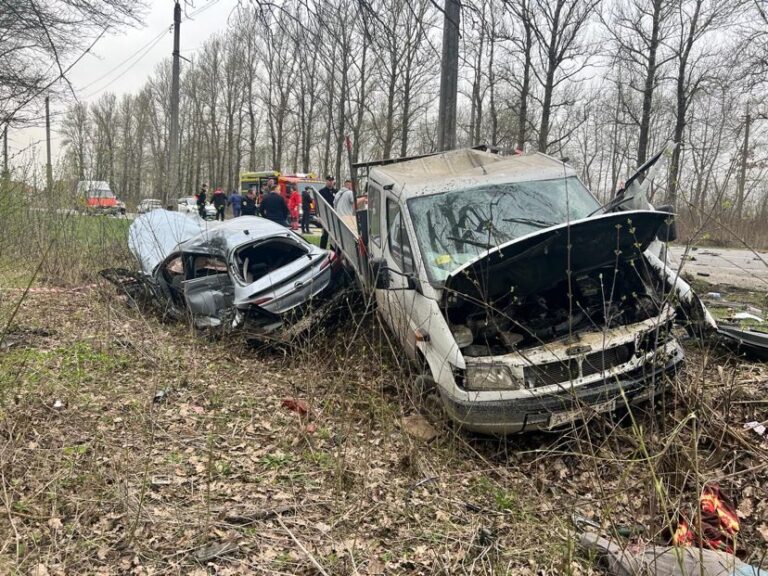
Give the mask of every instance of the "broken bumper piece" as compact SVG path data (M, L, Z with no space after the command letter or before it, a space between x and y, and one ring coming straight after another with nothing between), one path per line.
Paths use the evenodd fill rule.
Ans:
M673 373L676 367L683 359L683 352L676 343L667 352L667 363L654 369L650 363L644 367L559 392L521 398L479 401L475 400L458 400L442 394L443 405L451 418L463 428L475 432L491 434L506 434L539 430L551 430L578 420L583 420L597 413L606 413L622 407L625 403L636 404L652 398L664 388L663 375Z

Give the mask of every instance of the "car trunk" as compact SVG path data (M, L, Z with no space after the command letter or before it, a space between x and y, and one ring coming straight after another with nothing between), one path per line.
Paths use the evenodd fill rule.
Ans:
M662 308L662 284L646 264L642 254L670 214L650 211L634 211L599 216L566 225L559 225L526 236L493 249L451 273L444 283L443 308L463 354L470 357L498 355L568 339L581 332L595 332L636 323L658 316ZM625 356L633 351L619 351ZM552 368L562 372L562 366Z
M306 249L289 237L275 237L244 246L236 251L234 260L238 275L246 284L236 289L236 305L240 306L257 305L272 313L282 313L304 302L316 292L318 287L312 283L315 273L314 266L319 264L321 259L327 259L327 255L308 253Z

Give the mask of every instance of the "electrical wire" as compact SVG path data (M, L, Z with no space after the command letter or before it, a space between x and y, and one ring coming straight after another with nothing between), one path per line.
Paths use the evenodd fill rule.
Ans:
M138 52L129 58L129 60L139 54L137 58L126 68L123 71L101 87L82 97L82 98L87 100L104 91L118 80L124 76L148 54L152 51L157 44L159 44L166 32L164 31L161 35L155 37L150 45L146 45L142 50L140 54Z
M160 43L166 33L174 26L172 22L169 27L164 27L161 32L123 61L108 72L79 90L82 92L110 75L116 70L120 68L128 62L134 60L131 64L106 84L99 88L82 97L87 100L102 92L121 78L153 50L156 45ZM213 0L184 17L182 21L191 19L217 4L221 0Z
M143 46L134 52L127 58L115 66L103 75L84 86L79 89L81 92L89 89L90 87L111 75L115 71L117 70L136 56L140 52L147 48L151 44L156 41L165 34L167 30L163 29L159 34L150 40Z

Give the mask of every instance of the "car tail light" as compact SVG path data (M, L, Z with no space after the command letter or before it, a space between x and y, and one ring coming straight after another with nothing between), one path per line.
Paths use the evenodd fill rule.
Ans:
M324 270L330 266L333 262L335 259L335 253L332 252L330 255L326 256L321 264L319 269L320 271Z
M274 298L268 297L264 297L256 299L250 302L251 305L259 306L268 302L272 300Z

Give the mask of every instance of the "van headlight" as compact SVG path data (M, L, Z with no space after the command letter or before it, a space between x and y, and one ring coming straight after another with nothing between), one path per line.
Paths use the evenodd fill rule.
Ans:
M523 380L522 376L515 376L509 366L502 364L484 364L467 364L465 379L466 390L474 391L519 390L523 388Z

